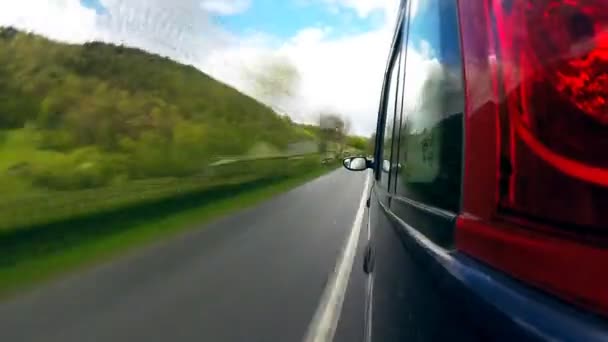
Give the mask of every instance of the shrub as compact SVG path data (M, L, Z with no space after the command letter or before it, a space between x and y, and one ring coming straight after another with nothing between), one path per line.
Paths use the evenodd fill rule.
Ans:
M97 187L107 185L116 179L125 178L127 156L115 154L104 154L95 147L87 147L78 149L68 154L63 154L59 157L42 164L31 165L26 172L31 179L34 185L56 190L71 190Z

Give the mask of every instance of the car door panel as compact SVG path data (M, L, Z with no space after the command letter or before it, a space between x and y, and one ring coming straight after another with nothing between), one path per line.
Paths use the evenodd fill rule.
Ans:
M472 341L479 339L467 323L467 319L454 308L440 286L441 272L433 271L421 256L409 249L404 240L406 232L403 226L377 198L371 202L370 212L374 214L370 219L372 230L372 238L375 254L373 277L372 324L372 341L443 341L447 340Z

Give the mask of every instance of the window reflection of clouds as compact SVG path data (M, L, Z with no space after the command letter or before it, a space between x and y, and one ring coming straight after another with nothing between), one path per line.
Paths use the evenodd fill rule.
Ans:
M409 184L432 184L440 177L449 177L441 173L449 168L442 164L447 160L445 154L454 154L454 158L458 158L458 152L452 146L459 129L456 121L447 119L454 115L463 113L464 107L464 96L459 44L457 37L457 26L453 3L452 8L444 6L451 1L430 0L424 3L424 7L419 9L417 15L410 22L405 71L405 93L401 131L401 159L405 161L405 168L402 177ZM406 189L401 189L402 192L417 197Z
M409 133L418 133L431 128L447 116L461 112L464 106L462 94L463 90L461 79L461 71L460 57L455 54L459 49L457 40L452 39L455 33L448 31L454 29L457 25L455 16L446 15L445 10L451 10L442 4L446 2L426 1L412 4L412 13L416 14L410 21L405 84L407 85L404 107L404 113L407 117L408 129ZM438 97L443 100L437 102Z
M437 58L425 58L425 54L411 49L408 53L408 62L406 66L406 90L404 104L404 113L407 117L408 129L412 134L432 127L439 121L452 114L461 113L464 106L462 94L463 90L461 79L461 72L460 68L443 66ZM436 101L439 97L442 101Z
M399 54L395 59L394 63L390 71L391 73L389 90L386 106L386 117L383 152L383 165L382 170L385 172L390 172L390 160L392 151L393 139L393 132L395 125L396 105L398 105L397 90L399 75L401 71L400 66L403 54ZM383 184L388 188L388 175L384 176Z
M418 4L415 17L410 22L409 38L406 44L407 54L404 79L405 98L399 140L399 160L395 193L400 197L408 200L391 202L391 210L401 217L412 218L416 221L416 227L420 232L441 245L450 246L452 242L451 228L422 217L420 211L409 204L411 200L433 207L454 212L459 212L462 160L462 113L464 109L464 100L457 20L457 0L425 0L410 3L411 5Z

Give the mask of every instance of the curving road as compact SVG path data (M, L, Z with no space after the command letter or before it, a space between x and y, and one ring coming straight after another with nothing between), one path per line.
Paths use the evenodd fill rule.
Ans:
M307 333L328 282L351 230L361 200L366 174L338 170L261 204L193 230L177 238L145 249L126 257L45 286L35 291L0 304L0 341L78 341L301 341ZM366 234L362 231L352 272L334 341L361 341L363 323L364 279L360 265L361 252Z

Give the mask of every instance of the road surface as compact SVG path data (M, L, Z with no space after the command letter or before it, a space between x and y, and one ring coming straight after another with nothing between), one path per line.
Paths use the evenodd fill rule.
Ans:
M0 341L59 341L63 342L112 341L301 341L307 333L324 291L352 228L362 195L366 174L338 170L254 207L197 228L177 238L149 247L125 257L55 282L0 304ZM360 265L360 252L363 248L359 242L358 251L341 316L334 341L358 341L362 335L364 280ZM367 236L362 232L360 241Z

